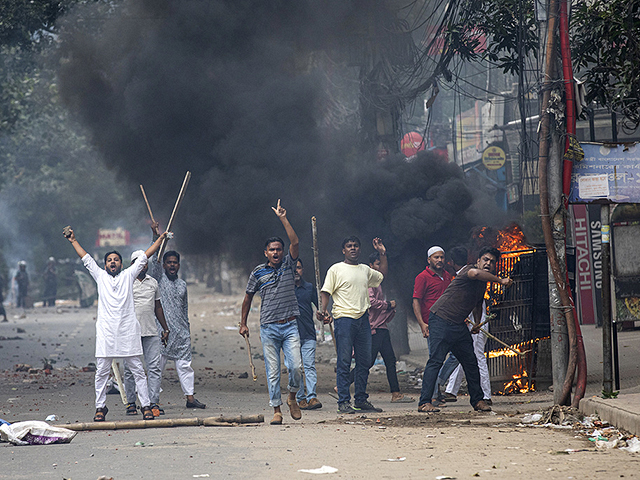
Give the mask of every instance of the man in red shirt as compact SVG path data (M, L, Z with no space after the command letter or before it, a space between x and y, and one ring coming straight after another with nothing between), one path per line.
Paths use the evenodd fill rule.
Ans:
M423 337L428 339L429 335L428 325L429 313L431 307L441 295L449 284L451 283L452 277L444 268L445 252L440 246L432 246L427 253L427 267L416 276L413 295L413 311L423 333Z

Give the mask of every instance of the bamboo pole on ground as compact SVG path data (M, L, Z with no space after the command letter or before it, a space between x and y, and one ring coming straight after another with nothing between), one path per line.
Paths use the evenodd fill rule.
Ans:
M181 188L169 221L167 225L166 231L170 232L172 227L175 216L181 204L183 199L189 182L191 177L191 172L187 171ZM158 253L158 262L161 263L162 256L166 248L167 238L165 237L162 242L161 246Z
M260 414L258 415L243 415L226 417L222 416L219 417L162 419L125 421L97 422L55 425L59 427L75 431L110 430L157 428L165 428L185 426L236 426L242 424L264 423L264 416Z

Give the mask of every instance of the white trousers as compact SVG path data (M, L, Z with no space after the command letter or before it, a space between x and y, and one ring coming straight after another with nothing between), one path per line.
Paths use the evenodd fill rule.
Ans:
M148 391L147 377L146 377L141 356L134 356L132 357L123 357L124 363L134 376L139 402L142 407L146 407L150 405L150 401ZM105 406L106 400L107 384L111 368L113 357L96 357L95 387L96 399L95 405L97 409ZM125 388L122 384L118 388Z
M483 393L483 400L491 400L491 387L487 361L484 352L487 339L487 336L480 332L472 335L474 350L477 360L480 376L480 382ZM457 395L464 375L461 365L458 365L449 378L445 392ZM488 324L486 324L480 329L488 332ZM483 309L482 322L486 318L484 313L485 309L483 303ZM470 331L473 325L469 325Z
M191 366L191 361L183 360L175 360L175 366L184 395L189 396L194 394L194 386L195 376L194 371ZM169 359L162 354L160 366L162 373Z

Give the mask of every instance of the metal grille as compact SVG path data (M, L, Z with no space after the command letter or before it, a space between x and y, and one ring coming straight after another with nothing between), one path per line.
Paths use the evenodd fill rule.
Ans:
M504 252L497 266L497 274L503 277L510 276L515 282L507 290L492 282L488 291L490 312L497 316L490 322L490 333L509 345L522 352L528 351L525 357L505 355L487 358L491 379L500 382L508 381L525 369L530 377L535 376L537 338L549 335L546 253L542 248L515 252ZM487 351L503 350L504 346L489 337L487 344Z

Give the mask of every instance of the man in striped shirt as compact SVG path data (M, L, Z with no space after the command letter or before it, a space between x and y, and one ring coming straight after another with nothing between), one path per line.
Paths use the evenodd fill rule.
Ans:
M270 406L274 407L274 416L270 424L278 425L282 423L280 382L281 378L280 363L280 349L284 354L284 360L289 379L288 384L289 395L287 401L293 420L299 420L302 415L296 399L296 394L300 387L302 375L302 363L299 334L296 319L300 316L295 289L294 274L299 252L299 240L287 218L285 210L278 199L277 207L272 208L282 223L290 242L288 253L284 255L284 241L278 237L271 237L266 241L264 253L267 262L256 267L250 274L242 307L239 333L243 336L249 335L247 320L254 294L260 292L261 299L260 318L260 336L263 349L270 401Z

